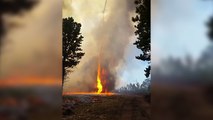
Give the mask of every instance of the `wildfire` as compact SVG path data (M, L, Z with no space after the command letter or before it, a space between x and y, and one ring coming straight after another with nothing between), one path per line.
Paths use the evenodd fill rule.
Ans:
M97 82L96 86L93 86L97 88L97 91L90 92L80 91L75 91L77 92L71 91L73 92L69 91L63 92L63 96L70 95L101 95L105 96L118 95L115 93L109 92L107 88L107 84L106 77L107 73L105 69L102 67L101 66L99 61L98 66L97 74L97 78L96 82Z
M101 71L100 62L98 65L98 70L97 74L98 72L97 77L97 89L98 89L97 93L100 94L101 93L103 88L101 78Z
M116 93L109 92L106 85L107 85L106 78L107 73L105 69L101 67L100 62L98 64L97 77L96 83L97 81L97 83L95 87L97 88L97 91L89 92L79 91L75 92L71 91L73 92L70 92L69 91L63 92L63 96L70 95L100 95L107 96L116 95Z

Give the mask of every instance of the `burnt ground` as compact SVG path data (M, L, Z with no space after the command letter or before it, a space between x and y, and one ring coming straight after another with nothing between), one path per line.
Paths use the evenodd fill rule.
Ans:
M64 96L63 101L63 120L149 120L150 118L150 104L145 100L144 96L128 95L113 95L109 96L99 95L76 95L74 96Z

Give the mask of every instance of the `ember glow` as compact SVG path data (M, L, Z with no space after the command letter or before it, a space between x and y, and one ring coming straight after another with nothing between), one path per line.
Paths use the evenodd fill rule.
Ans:
M101 93L103 88L101 78L101 73L100 75L101 71L101 67L99 62L98 66L97 77L97 89L98 89L97 93L100 94Z

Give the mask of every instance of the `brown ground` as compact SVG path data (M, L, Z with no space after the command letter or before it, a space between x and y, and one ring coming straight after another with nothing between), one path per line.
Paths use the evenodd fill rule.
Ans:
M110 96L94 95L80 95L78 96L65 96L64 99L63 111L65 112L67 109L71 109L73 111L68 114L64 115L63 119L66 120L149 120L150 118L150 104L145 101L143 96L127 95L114 95Z

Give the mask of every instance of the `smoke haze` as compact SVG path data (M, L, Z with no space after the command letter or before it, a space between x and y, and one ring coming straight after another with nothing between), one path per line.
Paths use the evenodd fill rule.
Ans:
M61 59L61 22L62 24L61 15L62 17L61 10L61 0L55 0L51 2L44 0L39 0L39 4L35 6L36 7L29 11L24 11L23 13L16 15L8 15L10 14L4 16L5 25L7 26L8 32L4 37L2 49L1 54L1 60L0 67L1 65L0 74L0 79L8 79L8 77L20 76L33 77L31 76L42 77L49 77L54 79L61 80L61 64L62 66ZM17 27L11 27L11 25L15 26Z

